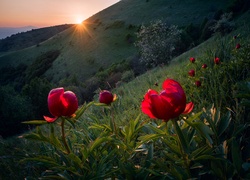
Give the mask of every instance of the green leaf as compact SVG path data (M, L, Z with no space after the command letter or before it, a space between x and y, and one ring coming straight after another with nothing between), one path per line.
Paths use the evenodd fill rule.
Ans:
M231 114L229 111L225 116L218 121L218 133L220 137L225 130L226 130L230 123L232 118L231 119Z
M107 141L111 141L113 139L110 137L100 137L102 138L98 138L90 144L89 151L91 152L103 143Z
M175 129L177 135L179 139L181 147L182 147L184 152L187 153L189 153L189 146L184 136L182 131L179 126L177 120L173 119L175 120L172 120L173 125Z
M200 134L207 140L210 146L212 146L213 142L212 138L209 136L214 134L212 130L209 128L210 127L206 125L202 122L192 122L188 119L184 121L187 123L198 131L199 133Z
M209 136L214 134L213 132L208 126L201 122L197 122L195 123L194 124L195 127L203 137L208 141L210 146L212 146L213 142L212 138Z
M196 158L206 154L209 154L214 150L206 145L204 146L203 146L194 150L190 156L191 156L191 158L195 160Z
M196 161L203 160L217 160L219 159L211 155L200 155L202 156L197 156L199 157L195 158Z
M44 166L49 167L61 166L61 165L57 163L54 159L46 156L37 156L39 157L31 158L26 158L20 161L21 162L27 162L32 161L42 163Z
M44 120L32 120L30 121L25 121L21 123L26 124L30 124L37 125L48 124L48 122Z
M75 122L78 121L74 118L65 118L66 121L70 123L73 128L75 128Z
M80 158L74 154L72 153L71 153L67 156L80 168L82 168L82 163L81 165L82 162Z
M159 138L163 136L162 134L149 134L141 136L137 139L141 141L139 144L141 144L139 145L149 142L147 141L152 141Z
M150 143L149 146L146 159L145 166L143 167L148 168L149 168L151 164L153 157L154 152L154 148L153 143Z
M55 135L54 128L53 124L51 124L50 129L50 137L49 135L50 139L50 143L54 145L54 147L55 147L63 151L63 148L59 140Z
M84 112L92 105L95 103L93 101L87 104L82 105L82 107L77 110L75 114L77 115L73 118L78 119L80 118L78 117L81 117Z
M95 106L101 106L110 108L110 105L108 105L104 103L94 103Z
M232 157L233 163L238 173L240 172L242 165L243 161L242 163L241 152L240 147L237 141L236 140L235 136L232 140L231 149L232 147Z

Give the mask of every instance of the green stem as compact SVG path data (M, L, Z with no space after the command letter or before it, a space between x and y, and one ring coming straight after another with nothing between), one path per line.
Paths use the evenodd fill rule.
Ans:
M63 117L61 123L62 139L63 143L66 149L68 155L70 152L70 150L66 140L65 131L64 124L65 126L65 120Z
M190 164L188 159L188 155L189 149L187 143L181 130L177 122L177 119L173 119L172 121L175 131L177 135L180 146L180 150L182 155L183 161L184 159L184 164L188 173L189 177L191 177L191 175L189 165Z
M114 119L114 115L112 107L112 105L110 110L111 112L110 111L112 118L111 116L112 120L112 123L114 128L115 134L117 134L117 130L116 125Z

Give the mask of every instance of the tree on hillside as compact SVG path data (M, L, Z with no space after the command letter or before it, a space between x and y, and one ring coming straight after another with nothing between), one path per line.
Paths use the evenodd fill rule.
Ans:
M158 20L154 22L151 22L149 26L145 27L147 26L142 25L137 35L138 40L135 44L139 49L141 55L140 60L141 62L146 64L149 67L153 67L163 63L168 64L174 55L175 53L177 44L180 42L181 38L181 30L179 30L177 26L173 25L169 26L165 23L160 20Z

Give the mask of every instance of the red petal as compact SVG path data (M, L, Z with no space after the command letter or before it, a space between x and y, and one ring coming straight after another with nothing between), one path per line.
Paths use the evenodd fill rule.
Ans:
M51 90L48 96L48 106L50 113L54 116L59 116L63 115L61 114L64 108L64 107L61 101L61 96L62 96L64 92L64 88L56 88Z
M186 105L184 112L181 114L188 114L192 111L194 107L194 103L192 102L191 102L187 104Z
M152 96L151 94L152 108L152 113L159 119L164 119L165 121L169 120L172 112L171 111L171 107L169 106L169 102L164 100L162 96L157 95L153 94Z
M78 101L76 95L71 91L66 91L61 97L61 101L63 105L63 112L62 110L61 115L66 116L72 116L70 115L74 114L78 107Z
M143 113L147 114L150 118L154 118L154 119L156 118L154 114L153 116L152 109L152 104L151 100L150 95L154 94L158 94L158 92L154 90L149 89L147 93L144 95L144 99L141 104L141 109Z
M179 83L171 79L166 79L163 84L163 88L165 88L161 93L160 95L162 95L164 100L167 101L168 101L169 107L168 111L170 111L170 119L178 117L184 110L186 105L186 97L185 93L183 89Z
M50 123L54 122L58 117L56 117L52 118L47 116L43 116L46 121Z

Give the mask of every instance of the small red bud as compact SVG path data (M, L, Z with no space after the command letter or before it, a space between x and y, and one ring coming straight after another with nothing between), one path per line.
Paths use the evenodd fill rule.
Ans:
M207 64L203 64L202 67L202 68L206 69L204 68L207 68Z
M237 43L235 48L238 49L242 46L238 43L238 45Z
M215 65L216 64L219 64L220 62L220 58L216 57L214 60Z
M195 83L196 86L199 87L201 86L201 81L197 80Z
M195 62L195 58L194 57L190 57L190 62L193 63Z
M195 70L191 69L193 70L191 70L187 73L192 77L196 76L195 75Z
M99 95L99 101L100 103L104 103L108 105L112 103L114 101L114 97L112 93L111 92L106 90L102 90Z

